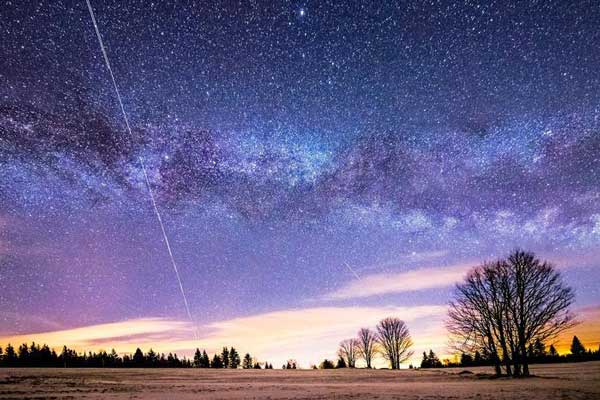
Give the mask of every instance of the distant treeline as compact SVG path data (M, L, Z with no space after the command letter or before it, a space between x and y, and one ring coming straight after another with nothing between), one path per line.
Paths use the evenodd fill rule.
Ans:
M537 364L546 363L579 362L600 360L600 346L595 352L591 349L586 349L577 336L573 336L569 354L560 355L552 344L548 348L542 341L537 340L529 346L527 351L529 362ZM481 354L478 350L473 354L461 353L459 361L452 361L448 359L440 360L434 352L430 349L429 353L423 352L423 357L420 366L422 368L468 367L477 366L493 366L495 362L493 358L485 354Z
M450 303L446 325L450 338L451 347L456 354L461 354L460 361L439 360L433 351L423 354L421 368L460 367L492 365L497 376L525 377L530 375L529 363L570 362L600 360L600 350L587 350L576 336L573 338L570 355L559 355L552 344L547 350L545 343L551 342L563 333L577 324L575 317L569 310L574 300L574 291L564 283L558 270L551 264L538 258L532 253L515 250L508 257L474 267L456 287L453 298ZM242 360L235 348L224 347L220 354L214 354L212 358L204 351L196 350L193 359L178 358L177 354L158 354L151 349L145 354L138 348L133 355L119 356L116 352L80 353L66 347L58 354L47 346L23 344L16 350L10 345L0 351L0 367L102 367L149 368L153 367L174 368L273 368L269 362L261 363L246 353ZM344 340L339 344L337 363L326 359L319 365L323 369L348 367L353 369L360 359L368 369L378 356L386 361L392 370L411 359L413 342L406 323L398 317L386 317L373 328L365 327L360 329L355 337ZM282 369L297 369L297 363L290 359Z
M423 354L422 368L461 366L492 365L497 376L528 377L530 363L600 360L600 351L586 350L577 337L573 339L571 354L560 356L552 345L547 352L545 342L551 342L561 334L578 324L570 309L575 297L573 289L565 284L560 273L551 263L538 259L535 254L517 249L506 258L484 263L471 269L463 281L457 284L449 308L446 326L449 336L450 347L456 354L462 354L460 361L440 360L432 351ZM400 318L389 317L379 322L375 329L364 328L359 331L357 337L344 340L339 346L337 363L325 359L319 366L324 369L345 367L354 368L358 360L362 360L368 369L375 356L383 356L391 369L397 369L412 356L412 340L406 325Z
M40 345L33 343L31 345L23 344L16 349L9 343L4 350L0 346L0 367L47 367L102 368L217 368L272 369L272 364L256 360L247 352L242 360L234 347L228 348L224 347L221 354L215 354L210 358L206 351L196 349L193 359L179 358L177 354L170 353L167 355L150 350L145 354L139 347L132 355L126 354L121 356L113 349L109 354L105 351L95 352L83 352L79 353L64 345L60 355L46 344Z

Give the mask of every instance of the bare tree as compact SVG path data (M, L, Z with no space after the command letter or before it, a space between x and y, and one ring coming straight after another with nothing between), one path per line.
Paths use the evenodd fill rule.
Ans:
M561 275L550 263L537 259L533 253L517 250L509 256L507 262L509 275L507 292L509 296L507 303L510 315L515 324L517 348L524 375L529 376L527 347L537 340L543 341L554 338L561 332L575 325L574 315L570 313L569 308L574 300L574 291L563 283Z
M344 360L349 368L355 368L356 361L357 359L359 347L359 343L357 339L347 339L340 342L338 353L338 356Z
M389 361L392 369L399 369L401 363L405 361L411 357L413 353L410 349L413 343L408 329L404 321L397 318L389 317L380 321L377 327L377 341L380 346L380 351L384 358Z
M474 268L467 276L464 283L457 285L455 299L449 303L449 319L446 324L447 329L451 335L451 347L461 352L470 353L477 351L487 355L493 361L497 375L501 374L500 363L500 351L498 347L503 347L495 339L496 316L505 314L496 312L498 305L493 302L492 290L488 284L488 276L487 271L494 269L487 264Z
M358 355L364 359L366 363L367 368L372 368L372 360L374 356L376 348L377 339L375 333L371 329L367 328L361 328L358 333Z
M560 275L550 263L539 261L534 254L517 250L506 259L476 267L467 276L464 282L456 286L455 298L450 304L447 326L456 348L465 351L481 350L485 352L493 359L497 374L501 373L500 362L503 361L507 375L529 375L527 348L537 340L542 341L554 338L561 332L574 325L574 317L568 310L574 299L573 290L564 284Z

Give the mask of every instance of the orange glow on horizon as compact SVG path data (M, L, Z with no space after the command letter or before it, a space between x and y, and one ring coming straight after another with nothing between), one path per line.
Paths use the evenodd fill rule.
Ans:
M193 340L193 327L189 322L159 318L144 318L56 331L0 337L0 344L3 348L10 342L13 346L34 342L47 345L59 352L64 344L78 352L104 350L109 351L113 348L120 354L133 353L138 346L145 352L151 348L159 352L172 352L189 357L197 347L212 353L220 351L222 346L234 346L241 351L250 353L277 365L289 358L296 358L304 368L313 363L317 364L324 358L335 358L338 342L348 337L352 337L361 326L374 326L380 318L390 315L395 315L406 320L415 343L413 347L415 354L409 362L419 365L422 351L434 350L441 359L447 358L453 360L455 355L449 355L446 347L447 337L443 325L446 309L442 306L421 306L416 307L321 307L292 310L285 310L215 322L208 325L200 340ZM568 354L573 335L577 335L586 348L597 349L600 344L600 306L582 308L578 312L581 323L563 334L553 342L559 354Z

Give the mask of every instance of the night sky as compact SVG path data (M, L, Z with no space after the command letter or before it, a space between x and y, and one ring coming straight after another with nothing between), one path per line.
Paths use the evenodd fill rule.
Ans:
M183 352L199 345L210 350L231 344L274 360L294 357L307 364L331 355L338 341L389 314L406 319L419 352L430 346L444 352L443 316L453 285L468 267L521 247L555 263L577 294L575 308L589 325L600 326L600 28L600 7L596 1L478 2L201 1L91 1L135 139L129 136L84 0L80 1L8 1L0 8L0 336L32 335L38 341L51 341L53 333L83 348L115 347L128 352L134 343ZM189 320L139 163L143 158L186 293L193 322Z

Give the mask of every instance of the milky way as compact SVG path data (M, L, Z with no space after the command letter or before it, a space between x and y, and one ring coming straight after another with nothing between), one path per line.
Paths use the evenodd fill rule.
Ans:
M152 209L138 159L143 158L178 261L194 319L200 323L311 304L415 306L446 303L450 288L341 300L322 297L357 278L345 267L346 262L361 276L405 271L419 267L435 268L498 257L519 246L556 261L577 293L577 306L594 305L598 297L600 222L600 8L593 2L544 1L508 6L502 2L332 2L164 2L96 0L92 3L135 136L130 140L84 2L7 2L0 11L0 297L3 334L73 327L149 316L185 319L185 310Z

